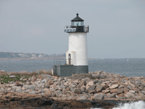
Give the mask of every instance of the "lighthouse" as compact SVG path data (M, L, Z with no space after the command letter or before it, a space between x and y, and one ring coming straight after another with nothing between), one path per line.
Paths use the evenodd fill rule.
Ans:
M87 41L87 34L89 31L89 26L85 26L84 24L84 20L81 18L80 18L78 13L77 13L75 18L71 20L71 25L69 26L65 26L64 31L64 32L68 33L68 51L66 51L66 64L64 65L54 65L53 69L54 73L60 76L71 76L73 74L88 73L88 62Z

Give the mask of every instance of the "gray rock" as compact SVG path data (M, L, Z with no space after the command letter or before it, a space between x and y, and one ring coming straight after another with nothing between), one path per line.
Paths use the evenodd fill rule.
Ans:
M137 81L134 83L138 84L141 84L141 81Z
M63 85L60 86L61 89L65 89L67 87Z
M44 84L44 88L50 88L50 85L48 84Z
M129 92L127 92L124 96L127 98L134 98L135 96L133 93Z
M50 88L51 91L55 91L55 89L54 88Z
M114 93L112 94L107 95L107 98L116 98L116 94Z
M68 96L63 94L62 97L63 98L69 97Z
M121 89L117 89L116 93L119 94L124 92L124 88L119 88Z
M15 92L16 92L16 88L12 88L12 91Z
M45 83L48 81L45 79L44 79L40 82Z
M92 77L96 78L100 78L100 76L95 74L92 74Z
M22 91L22 89L20 88L16 88L16 92L17 92L21 93Z
M99 81L96 83L101 84L102 84L102 81Z
M29 90L25 90L24 93L29 93L31 91Z
M0 92L6 92L4 88L2 88L1 87Z
M81 86L85 85L87 83L85 82L87 81L83 80L78 84Z
M120 88L124 88L124 85L120 85L119 88L120 90Z
M59 105L57 104L52 104L50 108L51 109L58 109L59 107Z
M100 77L100 79L102 79L106 78L106 75L101 74Z
M56 91L55 93L57 97L61 97L62 96L62 92L60 91Z
M131 86L127 86L128 89L131 90L132 90L132 87Z
M70 108L66 106L62 109L70 109Z
M39 93L45 93L44 89L39 89Z
M30 94L37 94L35 93L37 92L34 91L30 92Z
M128 91L132 93L135 94L135 91L133 90Z
M104 98L104 94L95 94L94 97L95 100L103 100Z
M145 96L145 91L141 91L142 92Z
M52 76L50 75L45 75L44 78L51 79Z
M95 89L95 86L90 86L88 90L87 89L88 92Z
M84 100L88 100L89 97L87 95L84 95L80 96L77 100L81 101Z
M110 89L114 89L119 87L119 84L115 84L109 87Z
M75 88L74 91L74 93L79 94L81 94L81 90L79 88Z
M81 92L85 92L86 91L86 87L84 86L81 87Z
M35 86L31 85L30 84L29 89L34 90L35 90Z
M103 86L99 85L97 85L95 90L98 92L101 92L103 88Z

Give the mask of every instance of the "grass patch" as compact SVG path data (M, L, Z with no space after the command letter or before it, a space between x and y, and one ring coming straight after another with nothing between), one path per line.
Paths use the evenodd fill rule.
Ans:
M15 77L10 77L7 75L3 75L1 76L0 77L0 82L5 83L7 83L13 81L20 81L21 76L19 75L15 75Z

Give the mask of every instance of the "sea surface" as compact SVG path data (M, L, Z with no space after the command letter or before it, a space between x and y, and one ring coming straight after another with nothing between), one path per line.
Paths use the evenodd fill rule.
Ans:
M90 72L99 71L104 71L117 74L124 75L128 77L143 76L145 77L145 58L126 58L124 59L98 59L90 60L88 61L89 65L89 70ZM8 72L17 71L15 72L24 71L29 71L29 72L41 70L51 70L53 66L53 65L64 64L65 64L65 61L59 60L12 60L6 61L0 61L0 70L4 70Z

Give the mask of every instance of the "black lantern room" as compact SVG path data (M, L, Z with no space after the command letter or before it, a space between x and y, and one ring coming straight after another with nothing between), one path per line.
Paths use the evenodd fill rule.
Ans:
M77 13L75 18L71 20L71 26L66 26L64 31L68 33L81 32L89 32L89 26L84 26L84 20L81 18L80 18L78 13Z
M71 26L84 26L84 20L80 18L78 13L77 13L75 18L72 20L71 21Z

